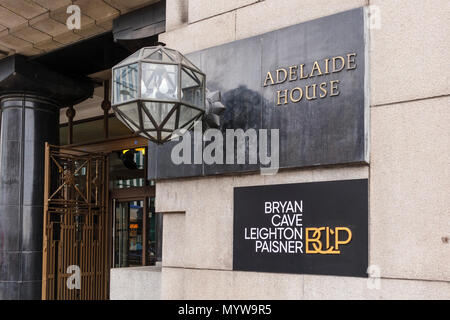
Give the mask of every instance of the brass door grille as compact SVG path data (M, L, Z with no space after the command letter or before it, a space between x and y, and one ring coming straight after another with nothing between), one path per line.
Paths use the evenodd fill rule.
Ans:
M107 198L108 194L107 157L103 154L88 153L70 148L59 147L46 144L45 165L43 259L42 300L96 300L108 298L109 269L108 258L108 231ZM80 290L76 288L70 289L66 282L73 274L68 272L68 266L76 266L80 268L81 282Z

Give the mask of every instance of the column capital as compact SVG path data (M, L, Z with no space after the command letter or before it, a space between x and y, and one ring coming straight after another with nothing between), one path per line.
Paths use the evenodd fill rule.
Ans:
M92 96L94 88L93 83L87 79L74 79L62 74L56 72L26 57L19 55L14 55L0 60L0 96L12 94L23 94L39 96L56 102L59 107L77 104Z

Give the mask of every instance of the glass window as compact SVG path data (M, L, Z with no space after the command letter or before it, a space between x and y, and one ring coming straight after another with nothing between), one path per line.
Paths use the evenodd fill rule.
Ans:
M152 197L148 199L148 218L147 241L147 265L154 265L158 262L162 261L162 225L163 221L162 219L163 215L160 213L155 213L155 199Z
M104 139L104 118L95 118L93 119L88 119L74 122L73 127L73 144L95 141ZM111 115L108 119L109 138L123 137L132 135L131 130L124 125L115 115ZM60 145L68 145L68 124L66 123L60 126Z
M162 239L163 215L159 213L155 213L154 197L146 198L147 204L147 214L143 216L144 208L144 200L130 201L115 201L114 210L114 268L124 267L143 266L143 252L146 251L146 258L145 265L155 265L162 260ZM146 243L144 246L144 235L143 230L146 225Z
M143 240L143 201L131 201L129 202L115 202L115 214L114 221L115 226L114 239L114 267L123 267L142 266Z
M113 116L109 117L108 121L109 137L112 138L128 136L132 134L132 133L117 117Z
M115 152L109 155L110 169L110 189L117 189L133 187L140 187L145 186L145 178L146 148L139 148L135 149L125 150Z

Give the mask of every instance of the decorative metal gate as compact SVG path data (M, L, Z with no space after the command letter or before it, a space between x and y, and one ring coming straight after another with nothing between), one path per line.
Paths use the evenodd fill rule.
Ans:
M43 267L42 300L76 300L107 299L109 278L108 239L109 224L107 210L108 190L107 157L103 154L88 153L70 148L59 147L46 144L44 203ZM76 281L79 274L80 281Z

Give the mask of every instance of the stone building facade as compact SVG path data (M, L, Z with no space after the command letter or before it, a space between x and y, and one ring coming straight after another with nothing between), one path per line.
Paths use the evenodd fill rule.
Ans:
M449 78L442 68L449 64L449 4L445 1L414 1L352 0L339 1L245 0L221 1L193 0L168 1L167 10L167 30L158 38L170 47L187 53L245 38L362 6L369 6L371 15L369 50L370 72L370 160L368 165L359 165L287 170L270 177L257 174L179 179L157 181L156 210L164 213L164 229L161 298L167 299L381 299L450 298L449 216L450 212L450 139ZM331 276L301 275L232 271L233 221L233 187L353 179L367 178L369 182L369 265L377 271L373 279ZM370 281L378 281L378 289L371 288Z
M450 3L446 0L108 0L0 1L0 276L0 299L236 299L450 299L450 82L446 68L450 63ZM160 155L153 143L132 134L113 114L110 101L112 67L141 47L162 44L198 61L198 53L210 50L220 56L222 46L263 38L267 34L347 12L364 12L364 42L361 47L365 58L363 83L353 85L363 91L364 131L359 141L362 152L357 160L291 166L271 175L262 175L259 170L236 171L186 175L170 172L159 175L153 160ZM363 180L368 182L367 265L366 276L325 275L281 272L239 271L234 268L235 188L344 181ZM98 261L102 287L98 296L75 293L66 288L66 265L48 273L47 261L59 261L58 254L48 255L46 245L57 238L48 240L44 220L49 196L49 148L45 149L46 142L61 148L79 148L84 152L102 152L128 179L115 178L115 182L133 181L131 191L106 188L102 210L107 223L103 224L104 250ZM115 262L115 221L119 202L134 210L135 229L141 228L142 248L132 267ZM65 24L69 4L81 7L81 29L71 31ZM130 175L121 162L130 149L139 157L139 174ZM346 54L349 61L356 56L350 52L330 52L325 55ZM82 272L89 278L91 265L85 263ZM68 223L68 229L78 228L78 221ZM95 185L104 187L110 182L105 176L103 182ZM315 41L316 34L312 28L309 37ZM152 217L143 222L142 212ZM218 71L204 70L207 76ZM66 174L66 182L76 179ZM81 241L72 234L71 242Z

